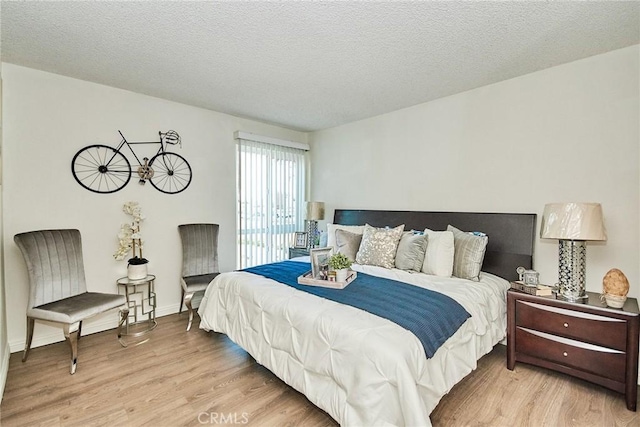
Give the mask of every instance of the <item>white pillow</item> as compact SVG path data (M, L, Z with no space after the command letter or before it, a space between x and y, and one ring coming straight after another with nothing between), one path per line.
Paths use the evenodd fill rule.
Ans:
M438 276L451 277L453 272L455 247L454 242L454 235L452 231L433 231L427 228L424 231L428 241L422 271L424 273Z
M339 229L347 231L351 233L362 235L364 231L364 225L347 225L333 224L329 223L327 226L327 247L332 247L335 253L337 253L338 249L336 242L335 230Z

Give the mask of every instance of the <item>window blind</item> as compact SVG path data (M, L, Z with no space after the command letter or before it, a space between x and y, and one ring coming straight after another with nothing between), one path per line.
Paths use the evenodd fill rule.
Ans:
M244 268L266 263L279 261L287 258L288 249L292 242L294 231L303 230L305 181L305 150L302 149L238 138L237 143L237 163L238 231L237 252L238 268Z

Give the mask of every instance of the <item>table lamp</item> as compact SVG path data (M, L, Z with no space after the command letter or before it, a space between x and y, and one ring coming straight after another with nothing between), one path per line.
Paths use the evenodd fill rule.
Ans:
M312 202L307 202L306 209L307 230L309 238L308 239L308 248L310 249L315 248L318 236L318 232L317 221L324 219L324 202L310 201Z
M565 300L575 302L587 297L586 292L586 241L603 241L607 238L603 220L602 206L598 203L553 203L545 205L542 221L540 237L546 239L559 239L559 246L558 295Z

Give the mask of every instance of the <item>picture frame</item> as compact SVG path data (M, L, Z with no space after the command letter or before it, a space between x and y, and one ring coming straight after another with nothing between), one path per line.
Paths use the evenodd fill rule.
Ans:
M526 270L523 275L524 277L524 281L525 285L530 286L537 286L539 283L539 273L534 270Z
M310 250L310 257L312 270L312 277L315 279L327 279L329 267L328 262L329 259L333 253L333 247L326 247L324 248L315 248Z
M308 233L306 232L295 232L294 243L293 247L296 248L307 248L308 246Z

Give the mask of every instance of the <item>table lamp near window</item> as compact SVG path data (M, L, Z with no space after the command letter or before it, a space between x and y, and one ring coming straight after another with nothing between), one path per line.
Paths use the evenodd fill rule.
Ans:
M542 221L540 238L549 239L559 239L559 288L558 293L560 297L566 300L575 302L587 297L586 292L586 241L606 241L606 231L604 226L602 208L599 203L553 203L545 205Z
M324 219L324 202L319 202L313 201L311 202L307 202L306 211L307 228L308 236L308 245L309 249L315 248L317 244L318 235L318 231L317 222Z

